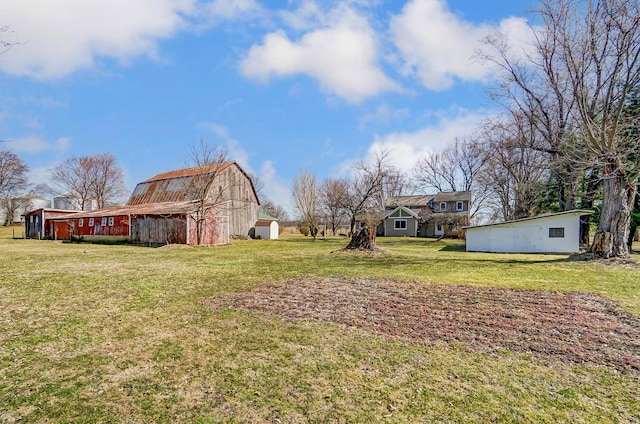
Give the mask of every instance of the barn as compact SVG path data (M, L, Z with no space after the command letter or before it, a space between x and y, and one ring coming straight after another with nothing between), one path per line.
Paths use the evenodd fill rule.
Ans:
M73 237L96 241L128 241L145 244L172 244L209 245L226 244L232 236L247 236L257 221L259 202L251 179L235 161L204 167L182 169L157 175L142 182L137 185L126 205L49 217L50 225L67 238Z
M493 224L463 227L466 231L466 251L510 253L573 253L579 251L580 217L593 212L585 210L573 210L563 212L546 214Z
M24 214L25 238L48 239L68 239L70 234L67 225L56 225L53 220L60 217L64 217L75 214L78 211L46 208L39 208Z

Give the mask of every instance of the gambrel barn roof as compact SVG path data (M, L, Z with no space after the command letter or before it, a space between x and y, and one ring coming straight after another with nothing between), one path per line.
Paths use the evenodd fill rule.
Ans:
M209 165L211 166L189 168L158 174L138 184L127 202L127 205L133 205L154 203L175 202L184 202L198 200L199 195L194 188L198 186L197 178L207 177L214 178L222 173L231 167L236 167L251 183L251 188L259 205L259 200L251 179L239 166L235 161L228 161L220 164Z

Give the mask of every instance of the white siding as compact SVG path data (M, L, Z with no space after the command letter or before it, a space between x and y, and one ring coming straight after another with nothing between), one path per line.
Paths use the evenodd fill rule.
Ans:
M278 239L279 235L279 226L276 221L272 221L269 226L255 226L255 234L256 238L265 239Z
M493 225L467 228L466 239L467 251L504 252L517 253L571 253L579 251L579 213L570 214L543 216L523 221L505 223ZM550 228L564 228L564 237L550 237Z

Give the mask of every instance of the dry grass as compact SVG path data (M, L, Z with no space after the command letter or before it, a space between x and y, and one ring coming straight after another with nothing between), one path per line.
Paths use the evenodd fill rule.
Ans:
M380 239L384 254L372 255L329 253L345 246L345 239L311 240L291 235L279 241L239 241L225 247L193 249L158 249L14 240L0 238L0 422L584 422L640 422L639 379L633 365L638 353L637 338L640 296L636 269L619 265L568 262L564 256L465 254L456 242L437 243L430 240ZM588 354L586 359L570 349L572 339ZM547 344L555 350L543 354L538 347ZM259 313L252 302L267 309ZM555 337L543 334L549 328Z
M226 307L261 312L291 320L306 319L328 323L335 323L349 329L359 329L382 336L401 339L433 347L440 343L465 345L470 351L486 354L504 350L527 354L547 361L578 364L588 363L640 375L640 320L621 310L612 302L592 294L548 292L461 286L430 285L383 280L356 279L311 278L302 280L287 280L256 287L228 298L218 298L208 303L215 308Z

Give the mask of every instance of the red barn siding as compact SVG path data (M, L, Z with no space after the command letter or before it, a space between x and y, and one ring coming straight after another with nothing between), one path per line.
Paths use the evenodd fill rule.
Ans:
M102 225L102 217L86 217L73 219L72 224L74 228L74 236L112 236L125 237L129 235L129 219L128 215L120 215L118 216L104 217L106 225ZM113 223L109 226L110 218L113 218ZM90 225L90 220L93 219L93 225ZM82 225L79 224L82 219Z

